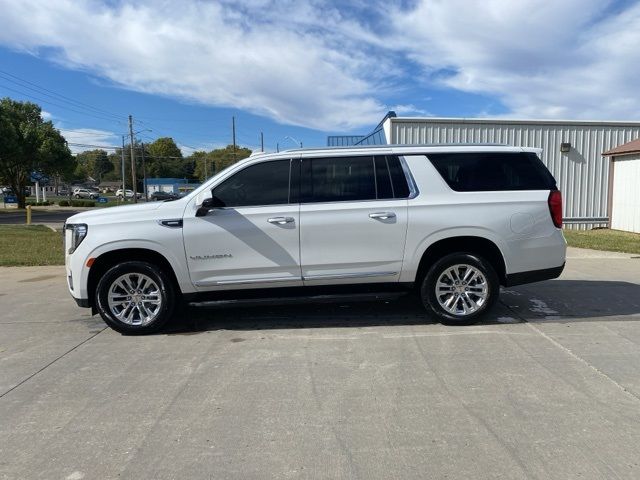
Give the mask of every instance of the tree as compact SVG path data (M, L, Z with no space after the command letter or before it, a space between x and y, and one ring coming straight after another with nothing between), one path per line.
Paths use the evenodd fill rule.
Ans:
M175 142L171 137L162 137L149 144L145 145L146 159L147 164L146 169L148 177L154 177L177 178L183 177L185 172L183 166L183 156L181 151Z
M41 116L41 110L39 106L30 102L19 102L4 97L0 102L0 181L9 184L17 196L19 208L24 208L25 204L24 190L33 173L52 177L58 175L64 177L72 176L75 167L75 160L71 154L65 139L50 121L45 122Z
M195 151L186 159L194 162L194 177L200 181L204 181L213 175L213 169L212 162L210 158L210 154L205 151Z
M229 145L223 148L213 150L209 152L201 151L194 152L187 160L191 160L195 163L194 170L194 177L203 181L230 165L251 155L252 151L248 148L236 147L234 156L233 145Z
M94 150L86 151L77 154L76 159L79 165L84 166L88 175L97 181L102 182L104 175L114 170L115 169L114 165L110 162L107 152L101 149Z

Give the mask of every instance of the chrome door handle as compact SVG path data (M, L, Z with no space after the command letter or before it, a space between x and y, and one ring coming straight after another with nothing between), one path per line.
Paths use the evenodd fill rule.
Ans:
M287 223L291 223L295 221L293 217L272 217L267 220L269 223L283 225Z
M397 217L395 216L397 215L393 212L375 212L377 213L373 213L369 214L369 217L373 219L380 219L384 220Z

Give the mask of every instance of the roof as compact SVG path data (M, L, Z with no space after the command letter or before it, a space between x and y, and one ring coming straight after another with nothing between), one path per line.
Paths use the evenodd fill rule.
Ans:
M640 126L640 121L624 120L626 121L610 120L587 120L553 119L523 119L501 118L467 118L445 117L396 117L391 119L395 123L447 123L478 124L524 124L543 125L547 124L558 125L620 126L627 126L636 127Z
M195 181L190 181L184 178L147 178L145 182L148 185L170 185L179 184L200 183Z
M625 143L603 153L601 154L604 156L619 156L640 153L640 137L638 139Z

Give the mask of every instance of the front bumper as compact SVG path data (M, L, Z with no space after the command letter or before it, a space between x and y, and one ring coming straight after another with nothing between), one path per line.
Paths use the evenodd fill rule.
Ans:
M79 307L85 308L89 308L91 307L89 299L85 299L72 297L75 301Z

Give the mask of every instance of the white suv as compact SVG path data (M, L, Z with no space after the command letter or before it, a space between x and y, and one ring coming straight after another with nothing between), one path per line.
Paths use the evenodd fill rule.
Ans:
M165 325L179 300L196 301L263 296L313 295L318 292L344 294L358 289L379 292L394 288L416 289L428 310L445 323L472 323L489 310L498 298L500 284L508 286L558 277L564 268L566 246L562 232L562 200L554 179L537 156L538 150L503 146L400 146L305 149L254 155L222 171L186 197L170 201L83 212L68 219L65 230L67 275L70 292L80 306L91 307L113 328L124 333L149 333Z

